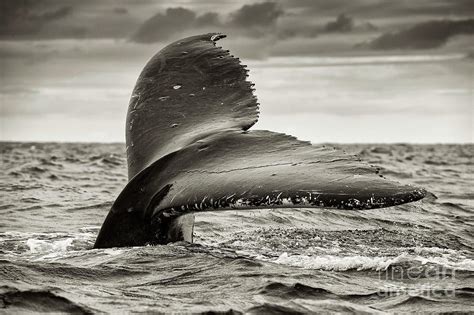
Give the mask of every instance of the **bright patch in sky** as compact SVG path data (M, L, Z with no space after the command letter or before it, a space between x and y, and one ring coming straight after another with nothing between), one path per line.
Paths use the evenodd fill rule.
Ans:
M461 54L438 55L407 55L339 57L278 57L261 60L244 60L250 70L250 78L256 85L256 94L260 102L260 120L253 128L284 132L315 143L322 142L471 142L473 126L472 87L473 62ZM1 140L39 141L64 141L109 142L124 141L125 118L130 95L139 72L152 52L141 51L138 58L109 58L106 52L102 56L91 58L84 52L78 52L66 42L63 49L70 52L67 57L53 57L46 62L16 63L7 64L4 68L9 75L3 79L1 92ZM115 43L100 41L90 41L89 49L108 52ZM124 55L139 51L140 45L122 43Z

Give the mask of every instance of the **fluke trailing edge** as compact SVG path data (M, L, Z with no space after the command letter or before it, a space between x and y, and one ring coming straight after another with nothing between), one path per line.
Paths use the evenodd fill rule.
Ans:
M216 33L182 39L164 48L149 61L138 79L129 104L126 127L126 136L129 182L114 203L102 227L95 244L96 248L153 244L165 244L172 241L192 238L193 217L183 215L198 211L235 209L315 207L347 209L369 209L393 206L421 199L425 194L425 190L400 184L380 177L374 168L362 162L358 158L324 146L316 146L284 134L267 131L249 129L258 120L258 105L252 83L246 80L248 72L238 59L216 45L216 41L226 36Z

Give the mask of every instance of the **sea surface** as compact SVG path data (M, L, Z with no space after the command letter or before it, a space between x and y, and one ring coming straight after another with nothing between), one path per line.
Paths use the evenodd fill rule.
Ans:
M0 313L51 312L84 313L172 312L279 313L337 312L341 313L446 312L474 312L474 218L473 163L474 145L424 145L396 144L336 145L379 167L387 178L424 187L430 192L423 201L390 208L361 211L321 209L279 209L196 213L194 244L182 242L167 245L126 248L92 249L98 231L113 202L127 182L124 144L46 143L21 143L5 142L1 144L0 203Z

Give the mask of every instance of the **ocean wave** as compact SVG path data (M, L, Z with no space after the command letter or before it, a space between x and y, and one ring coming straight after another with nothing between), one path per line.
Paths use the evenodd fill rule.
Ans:
M81 305L61 296L58 289L43 289L21 290L11 287L6 286L1 287L0 296L0 307L11 313L57 313L80 314L94 314L93 310L85 306Z
M42 233L10 231L0 233L0 251L6 255L21 256L27 256L31 259L40 260L61 257L69 252L91 248L96 236L98 227L93 229L84 229L76 233Z
M319 300L295 299L288 302L267 302L249 309L244 313L249 314L306 314L323 313L328 314L332 313L345 314L384 314L384 313L368 306L360 305L345 301L341 301L330 299Z

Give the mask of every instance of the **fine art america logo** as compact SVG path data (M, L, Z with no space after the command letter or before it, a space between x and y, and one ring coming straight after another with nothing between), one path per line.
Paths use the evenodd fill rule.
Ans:
M455 278L455 269L449 268L444 266L426 265L411 266L395 265L378 272L379 279L384 281L384 287L379 290L377 295L385 297L389 296L406 295L421 297L439 298L446 297L453 297L456 291L453 281Z

